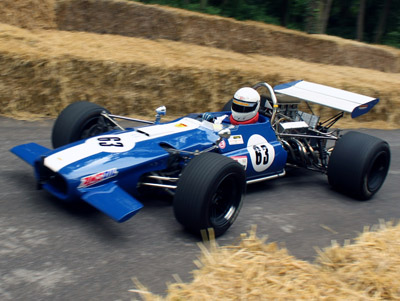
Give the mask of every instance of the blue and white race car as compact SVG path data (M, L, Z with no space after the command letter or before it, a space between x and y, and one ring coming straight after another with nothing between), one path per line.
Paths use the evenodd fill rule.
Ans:
M327 174L329 183L337 190L359 199L369 199L379 190L385 179L390 165L390 148L384 140L357 132L348 132L343 135L331 127L347 112L354 118L368 112L380 100L373 98L305 81L297 81L272 87L266 83L258 83L253 87L261 94L261 104L258 123L233 126L229 121L231 99L221 112L213 112L213 121L204 120L201 114L192 114L167 122L161 122L160 117L165 114L165 107L158 108L155 122L114 115L99 105L84 101L72 103L62 111L55 122L52 132L53 150L32 142L11 148L12 152L33 166L38 185L60 199L67 202L83 200L118 222L126 221L144 207L139 200L148 187L152 187L173 195L173 208L176 219L189 231L197 233L204 229L213 228L216 236L223 234L234 222L240 211L247 184L284 176L287 166L301 167ZM313 103L336 109L339 113L325 121L311 112ZM118 123L117 118L139 122L140 126L125 129ZM308 112L298 110L301 102Z

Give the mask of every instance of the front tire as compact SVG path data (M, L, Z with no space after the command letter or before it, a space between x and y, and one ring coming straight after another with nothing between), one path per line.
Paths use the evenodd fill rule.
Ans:
M193 158L185 168L179 180L174 199L173 207L176 219L189 231L196 234L200 234L200 231L213 228L216 237L221 235L226 232L233 223L237 217L241 208L243 197L245 193L246 179L244 168L239 163L225 156L215 153L204 153Z
M94 136L108 131L112 129L112 126L109 121L104 119L100 114L104 111L109 113L106 109L96 104L85 101L80 101L71 104L64 109L59 115L54 124L52 132L52 144L54 149L76 141Z
M368 200L380 189L385 179L389 169L390 161L390 149L388 143L378 138L365 134L351 131L342 136L337 142L329 160L328 169L328 181L333 188L360 200Z

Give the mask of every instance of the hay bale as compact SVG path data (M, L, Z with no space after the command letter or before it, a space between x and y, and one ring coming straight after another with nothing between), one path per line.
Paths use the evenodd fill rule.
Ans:
M300 32L258 22L240 22L232 19L192 12L179 9L153 5L147 5L131 1L123 0L32 0L24 1L2 0L0 4L0 14L2 22L30 29L55 29L73 31L83 31L104 34L112 34L151 39L166 39L228 50L246 54L256 54L294 58L310 62L358 67L390 72L400 72L400 51L394 48L372 45L368 45L354 41L323 35L310 35Z
M62 30L85 31L99 33L105 33L153 39L167 39L228 50L246 54L253 53L271 56L280 56L290 58L295 58L309 62L350 66L373 69L388 72L400 72L400 51L389 47L369 45L349 40L321 35L310 35L300 32L258 22L241 22L231 19L192 12L179 9L153 5L147 5L131 1L115 0L62 0L57 6L56 11L58 28Z
M400 283L398 266L400 266L400 225L395 226L391 223L385 223L381 221L380 225L371 232L369 228L365 228L364 232L357 238L353 244L346 244L342 247L337 244L325 249L319 255L316 260L318 264L323 270L332 274L332 276L346 283L355 290L362 291L372 297L382 300L400 300Z
M30 31L0 23L0 61L2 68L0 75L0 113L15 116L23 112L44 116L55 117L62 108L76 100L85 99L104 105L116 114L140 115L154 118L153 109L162 104L167 105L169 118L187 113L219 110L230 98L239 87L265 81L273 85L294 80L303 79L346 89L351 91L382 98L382 103L375 108L374 112L360 118L363 122L377 122L398 128L400 120L399 112L391 109L400 103L397 94L400 74L387 73L370 70L367 74L364 69L307 63L299 60L257 55L245 55L235 52L165 40L155 41L111 35L104 35L98 40L98 34L43 30ZM315 111L325 116L332 111L322 107Z
M227 246L219 246L213 241L207 246L200 244L201 258L195 262L198 267L193 273L193 281L185 284L176 277L177 283L170 284L165 298L150 293L139 281L135 280L137 289L131 291L140 294L144 300L295 300L398 300L400 296L400 273L398 269L400 258L399 253L400 225L384 224L378 232L366 232L358 237L355 244L348 244L342 247L336 244L320 252L315 264L299 260L290 255L286 249L277 247L276 243L265 243L266 238L258 238L253 230L248 234L243 234L238 244Z
M24 28L35 29L56 29L55 10L55 4L56 0L0 0L0 19L2 23L6 23Z
M240 22L232 19L198 13L172 8L155 5L148 5L126 0L31 0L25 1L3 0L0 4L0 14L2 22L30 29L36 29L40 28L90 32L102 34L113 34L151 39L166 39L228 50L246 54L257 54L300 59L308 62L359 67L389 72L400 72L400 51L389 47L363 44L358 42L324 35L310 35L300 32L258 22Z

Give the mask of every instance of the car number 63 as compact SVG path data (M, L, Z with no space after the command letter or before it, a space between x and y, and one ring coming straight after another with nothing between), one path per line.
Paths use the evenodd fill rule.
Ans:
M251 161L253 168L256 172L260 172L264 171L269 168L273 161L274 161L275 153L274 147L269 143L268 143L266 139L260 135L252 135L248 141L247 149L250 155Z

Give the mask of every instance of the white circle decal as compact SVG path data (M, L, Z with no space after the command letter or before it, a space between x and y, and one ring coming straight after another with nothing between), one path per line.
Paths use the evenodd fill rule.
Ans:
M249 152L253 168L256 172L260 172L264 171L270 167L274 160L275 156L275 151L273 146L267 142L267 140L263 136L255 134L257 135L252 135L248 141L247 147L247 151Z
M135 147L135 140L134 133L130 132L126 133L112 135L103 135L95 137L89 139L84 143L90 148L99 152L103 152L118 153L128 151Z

